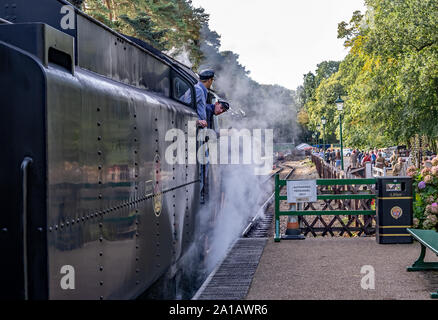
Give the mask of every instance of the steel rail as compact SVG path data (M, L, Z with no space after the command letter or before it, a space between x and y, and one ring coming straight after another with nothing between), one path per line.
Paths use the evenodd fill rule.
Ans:
M210 281L215 275L218 270L229 254L236 243L238 242L239 238L236 238L227 250L227 251L222 260L218 262L212 272L209 274L195 294L190 300L198 300L200 296L204 290L208 285ZM244 230L241 237L245 237L246 235L251 229L254 224L258 219L262 211L264 213L267 207L272 201L272 200L275 195L275 191L262 205L248 225ZM264 180L264 182L267 182L273 177L280 172L286 168L281 168L281 169L269 175L268 179ZM295 169L289 166L292 170L286 175L285 179L289 178Z
M243 231L241 235L241 237L246 237L246 236L258 220L262 214L266 211L266 209L272 202L275 195L275 190L269 197L261 206L257 211L255 215L250 221ZM291 169L284 179L285 180L286 180L291 176L295 169L289 166ZM270 175L269 179L265 180L267 181L281 171L285 169L283 167L282 170L276 172Z

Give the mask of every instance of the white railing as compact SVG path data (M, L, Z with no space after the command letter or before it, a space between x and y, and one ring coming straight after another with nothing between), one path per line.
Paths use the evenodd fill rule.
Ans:
M373 169L373 175L374 177L379 176L387 176L387 169L386 167L382 168L378 168L374 166L373 165L372 171Z

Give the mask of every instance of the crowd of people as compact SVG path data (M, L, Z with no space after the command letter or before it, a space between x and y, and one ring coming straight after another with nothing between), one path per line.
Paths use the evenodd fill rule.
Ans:
M397 153L397 151L393 151L392 156L388 159L384 157L384 151L380 149L375 149L367 151L355 149L351 152L350 157L349 166L345 169L348 171L356 168L365 167L367 163L371 163L375 167L381 169L390 167L392 170L392 176L398 176L404 172L406 165L406 160ZM341 154L339 149L328 149L325 151L320 149L318 153L320 157L324 159L325 162L340 169L341 163Z

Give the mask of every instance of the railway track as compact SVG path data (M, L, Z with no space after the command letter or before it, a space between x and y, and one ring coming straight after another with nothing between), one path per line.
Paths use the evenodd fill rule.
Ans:
M239 238L236 239L230 247L224 258L209 275L193 297L192 300L240 300L245 299L267 240L267 236L273 217L274 213L265 213L274 199L275 193L271 193L268 198L260 207ZM268 182L277 174L287 168L284 166L280 165L280 169L272 173L264 182ZM288 179L295 170L289 166L290 170L284 179Z
M267 209L274 199L275 193L274 191L268 198L261 206L254 216L248 224L243 231L241 235L242 238L262 238L267 237L267 234L273 219L273 213L266 213ZM285 167L290 167L290 172L282 179L287 179L291 176L295 169L289 166L284 166L280 165L280 169L270 175L266 180L266 182L270 180L277 174L286 169Z

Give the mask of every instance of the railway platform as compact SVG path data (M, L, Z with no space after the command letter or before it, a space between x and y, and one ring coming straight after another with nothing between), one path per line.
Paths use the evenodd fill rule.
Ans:
M374 235L351 237L338 236L334 237L314 237L309 234L303 241L289 240L274 243L274 229L272 223L270 231L261 239L239 239L230 250L227 256L199 291L197 299L226 300L387 300L430 300L430 292L436 292L438 285L438 271L409 272L405 269L417 260L420 247L418 242L406 244L378 244ZM307 166L305 162L290 163L295 170L292 176L296 180L315 176L314 168ZM431 252L426 252L425 261L438 262L438 257ZM280 230L283 235L287 222L286 217L281 217Z
M430 300L429 293L435 291L438 286L438 272L434 271L416 272L407 272L406 267L410 265L417 259L420 246L417 242L410 244L393 244L379 245L374 237L340 238L314 238L310 237L303 241L282 241L276 244L272 238L268 239L247 295L245 299L252 300L383 300ZM361 285L363 277L369 275L369 265L374 269L374 289L363 289ZM426 261L438 261L435 255L428 253L426 257ZM365 265L367 272L360 273Z
M310 237L302 241L287 241L275 242L273 237L257 239L239 239L230 250L227 256L200 288L194 300L430 300L430 292L434 292L438 286L438 271L410 272L406 270L418 257L420 244L416 242L409 244L377 244L375 237L364 237L350 238L336 237L332 238L324 237L315 238ZM438 257L429 252L425 256L426 261L438 261ZM369 280L372 275L373 271L374 289Z

